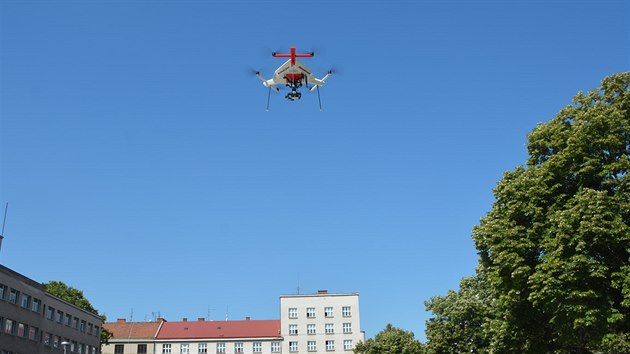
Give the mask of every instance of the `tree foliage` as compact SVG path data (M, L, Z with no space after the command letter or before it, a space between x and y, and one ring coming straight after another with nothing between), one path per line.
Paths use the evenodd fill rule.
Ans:
M44 287L47 292L80 308L88 312L101 317L103 321L106 321L106 316L98 313L98 312L84 296L82 291L72 287L60 281L50 281L43 284ZM101 334L100 341L101 345L108 344L109 339L113 336L113 333L104 328L101 328Z
M436 296L425 302L426 308L436 315L428 321L426 330L427 338L426 353L472 353L479 352L488 345L488 340L480 329L486 324L488 319L490 294L487 290L483 289L484 283L477 277L462 279L459 291L449 291L446 296Z
M388 324L385 329L377 334L374 339L369 339L364 342L358 343L354 350L354 354L422 354L424 353L422 344L414 338L414 334L410 331L406 331Z
M572 104L564 108L548 123L538 125L528 136L529 158L524 166L506 173L494 191L495 199L491 210L473 230L473 239L480 256L475 280L464 280L459 291L433 298L426 306L436 314L427 325L428 348L436 348L457 345L474 352L565 353L625 353L630 346L630 214L630 180L627 173L630 168L630 72L604 78L600 89L576 95ZM477 330L468 329L467 324L472 324Z

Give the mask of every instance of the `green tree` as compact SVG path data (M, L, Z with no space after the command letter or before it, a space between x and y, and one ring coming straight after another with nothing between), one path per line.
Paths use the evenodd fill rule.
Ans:
M488 344L488 340L481 329L488 323L491 298L491 293L482 287L486 284L477 277L463 278L458 292L450 290L446 296L436 296L425 302L426 308L436 315L427 322L426 334L427 336L426 353L472 353L481 352Z
M472 299L463 288L444 297L433 298L429 304L436 315L426 328L430 347L442 340L454 340L435 330L442 328L458 328L463 314L467 321L481 321L478 331L483 332L468 338L465 330L457 340L467 339L480 344L474 351L534 353L624 353L630 346L630 200L630 180L627 173L630 168L630 73L621 73L604 79L599 89L576 95L572 104L564 108L548 123L538 125L528 136L529 158L524 166L505 173L494 192L495 200L490 211L473 230L473 239L480 256L476 275L489 300L473 309L482 311L461 312L462 306L441 306L442 303L457 304ZM431 322L441 322L441 326L431 326Z
M354 354L423 354L424 352L422 343L415 339L412 332L403 330L399 328L394 327L389 323L385 328L385 329L377 334L374 339L369 339L364 342L358 343L354 350Z
M99 314L98 312L84 296L82 291L67 285L60 281L50 281L43 284L44 287L47 292L76 306L88 312L101 317L105 323L107 317L103 314ZM101 328L101 332L100 341L101 345L106 345L111 337L113 336L113 333L104 328Z

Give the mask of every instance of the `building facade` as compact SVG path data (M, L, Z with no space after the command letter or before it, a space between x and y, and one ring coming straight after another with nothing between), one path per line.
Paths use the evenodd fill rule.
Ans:
M128 322L124 319L118 319L116 323L106 323L105 328L112 332L113 336L109 341L108 345L102 346L102 354L128 353L149 354L153 354L158 353L155 340L160 329L165 320L160 318L153 322Z
M103 326L115 334L108 345L103 347L103 354L196 354L200 353L227 354L325 353L330 354L341 353L350 354L357 343L365 339L360 327L359 300L358 294L330 294L326 291L320 291L316 294L296 295L280 295L280 320L205 321L202 317L196 321L182 321L174 322L158 319L161 323L149 322L132 323L121 319L114 323L107 323Z
M297 295L284 295L280 297L281 333L283 340L282 353L351 353L357 343L364 340L364 334L360 329L359 298L358 294L329 294L324 289L315 294Z
M88 312L50 294L45 291L43 285L8 268L0 265L0 354L35 354L62 353L65 345L66 353L79 354L95 354L99 353L102 319L98 316Z
M262 354L279 353L281 345L280 320L251 320L247 319L240 321L210 321L200 320L192 322L185 321L177 322L166 322L158 334L156 342L159 353L182 353L186 354L195 353L215 353L219 354L236 353L258 353Z

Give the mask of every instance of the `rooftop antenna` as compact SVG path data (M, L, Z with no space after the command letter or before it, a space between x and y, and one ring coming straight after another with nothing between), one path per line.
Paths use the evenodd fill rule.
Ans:
M0 236L4 235L4 231L5 227L7 214L8 208L8 201L5 206L4 219L3 217L2 233L1 231Z
M4 232L6 221L7 214L8 208L8 201L5 206L4 218L3 219L2 230L0 234L0 249L1 249Z
M229 307L229 305L226 305L226 310L225 321L228 321Z
M131 308L130 318L130 322L133 322L133 308Z

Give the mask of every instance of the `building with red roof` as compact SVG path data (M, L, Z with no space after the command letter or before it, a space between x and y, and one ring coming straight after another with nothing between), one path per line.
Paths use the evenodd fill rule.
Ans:
M355 345L365 339L360 327L358 294L329 294L324 289L315 294L295 295L284 295L280 297L280 320L254 320L208 321L202 318L195 321L165 321L136 323L119 320L115 323L107 323L102 326L115 334L108 345L103 347L103 354L192 354L205 353L220 354L245 353L250 354L303 353L352 354Z
M160 329L166 321L160 317L156 322L128 322L124 319L118 319L117 322L104 324L103 328L109 330L113 335L108 344L102 347L102 354L127 353L148 354L152 354L156 353L155 339Z

